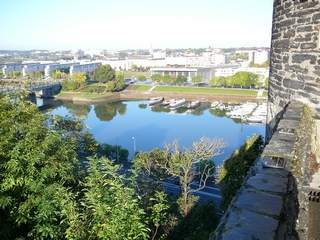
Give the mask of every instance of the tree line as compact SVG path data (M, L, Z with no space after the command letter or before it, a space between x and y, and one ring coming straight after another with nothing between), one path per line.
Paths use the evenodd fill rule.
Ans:
M263 83L259 80L259 76L256 74L248 72L238 72L231 76L225 77L222 76L213 78L208 81L208 84L213 87L223 87L244 88L251 88L262 87ZM188 78L182 75L175 76L164 74L166 75L155 74L151 76L152 81L159 83L168 84L184 85L188 82ZM201 75L196 75L191 78L191 82L195 85L205 82Z
M105 92L113 92L122 90L125 86L124 78L124 74L120 72L116 73L114 69L109 65L102 65L95 69L91 79L88 74L80 72L81 73L73 73L71 76L58 70L53 71L51 74L52 77L56 79L64 79L62 86L63 90L68 91L75 91L90 85L92 81L100 83L104 86ZM93 92L100 93L101 86L95 88L90 88L90 91Z

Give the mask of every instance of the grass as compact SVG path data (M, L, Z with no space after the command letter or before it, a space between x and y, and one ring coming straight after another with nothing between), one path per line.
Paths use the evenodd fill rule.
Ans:
M154 90L154 91L163 92L168 92L185 93L206 94L225 95L229 95L250 96L254 96L258 95L256 90L242 89L236 89L220 88L200 87L189 87L169 86L157 86Z
M131 90L142 91L148 91L151 87L152 86L146 85L132 85L128 88Z

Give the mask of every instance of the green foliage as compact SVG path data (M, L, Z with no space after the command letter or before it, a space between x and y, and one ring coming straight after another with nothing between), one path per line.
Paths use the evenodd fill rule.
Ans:
M192 77L192 83L194 84L198 84L202 82L203 81L203 77L199 75Z
M54 79L67 79L68 77L68 73L64 72L60 70L57 69L53 71L50 73L50 76Z
M106 65L102 65L97 68L94 73L94 77L93 75L94 80L99 82L106 83L110 81L111 81L115 80L116 76L114 69L109 65L108 64Z
M158 233L160 225L165 225L168 220L168 211L170 207L165 193L161 191L157 191L154 197L150 198L150 204L149 209L151 213L150 212L149 220L152 224L154 229L153 228L152 235L152 239L155 239Z
M146 76L144 75L139 75L138 78L139 81L143 81L147 80Z
M22 76L22 72L18 71L13 71L7 74L7 78L14 79L20 78Z
M85 208L85 223L87 235L87 239L108 239L112 240L135 239L147 239L148 234L148 230L143 220L145 213L139 206L138 202L134 194L134 190L124 185L124 184L117 174L118 168L114 166L106 159L98 159L94 158L90 160L89 173L85 180L85 187L84 198L82 204Z
M195 205L186 218L180 220L180 221L173 231L169 234L168 239L181 240L186 240L184 239L193 240L205 240L209 239L210 234L214 231L220 220L217 217L217 211L214 204L211 202L205 202L207 203L199 204Z
M178 84L183 84L187 82L187 77L181 75L177 75L179 76L177 77L175 82Z
M13 100L6 97L0 99L0 173L0 206L5 217L3 226L10 226L10 232L12 238L28 235L33 239L62 239L68 227L66 223L62 224L63 221L67 221L66 216L60 213L64 208L64 203L69 193L67 186L74 183L75 179L74 171L76 166L76 153L74 143L68 138L48 129L46 125L47 117L39 112L35 106L18 98ZM8 230L0 227L0 236L2 236L3 232Z
M263 140L261 136L253 135L255 136L250 137L240 149L235 151L229 159L225 160L219 174L219 184L221 187L221 191L223 196L223 200L222 207L226 209L239 188L242 186L243 181L246 176L249 169L254 163L255 161L261 153L263 144Z
M258 75L252 73L246 72L238 72L232 76L228 77L215 77L209 81L210 85L216 87L242 87L249 88L253 87L258 86L259 82Z
M107 144L105 144L101 146L102 150L102 154L113 162L118 164L122 163L122 164L127 162L128 160L129 152L128 150L121 147L122 146L114 145L114 146Z
M116 103L104 104L99 104L95 105L94 110L96 115L99 120L106 121L111 121L117 114L124 115L126 111L127 105L121 102L114 102Z
M160 83L162 80L162 75L158 74L155 74L151 76L152 81Z
M44 76L44 72L42 71L35 71L37 72L33 72L28 75L29 78L34 79L42 79Z
M86 84L86 74L84 73L74 73L74 74L62 83L62 89L66 91L73 91L85 86Z

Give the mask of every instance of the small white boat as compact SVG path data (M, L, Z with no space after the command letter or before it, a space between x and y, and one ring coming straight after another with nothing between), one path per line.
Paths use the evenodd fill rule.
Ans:
M193 109L198 107L199 105L200 107L200 101L194 101L190 102L187 106L189 109Z
M184 106L186 104L186 100L184 99L181 99L177 100L173 102L172 101L169 105L170 109L176 109L176 108Z
M149 102L149 106L155 105L163 102L164 98L162 97L156 97L154 98L150 98Z
M218 106L219 104L219 102L217 101L211 103L211 108L214 108Z
M173 99L169 100L165 100L162 102L162 106L168 106L170 103L176 101Z

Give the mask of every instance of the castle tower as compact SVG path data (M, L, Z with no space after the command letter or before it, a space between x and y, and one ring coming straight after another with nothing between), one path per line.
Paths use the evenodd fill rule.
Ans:
M320 0L274 0L274 7L272 37L271 64L269 88L269 98L268 113L269 131L273 130L284 107L293 99L301 101L310 106L320 115Z

